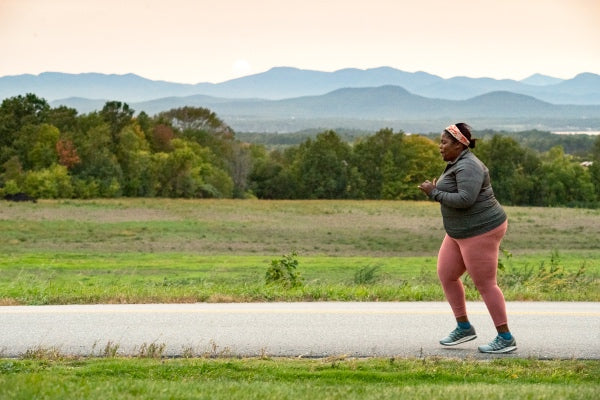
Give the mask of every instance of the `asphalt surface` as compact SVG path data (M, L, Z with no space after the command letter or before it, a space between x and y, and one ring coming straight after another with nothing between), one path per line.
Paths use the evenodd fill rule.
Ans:
M118 355L138 355L156 348L165 356L249 356L320 357L337 356L360 357L420 357L435 356L465 358L515 357L545 359L600 359L600 303L586 302L511 302L507 304L510 326L519 347L514 353L499 356L478 353L477 347L495 338L495 328L482 302L468 302L471 323L476 327L478 339L453 347L440 346L438 341L456 326L448 304L443 302L312 302L305 303L151 304L139 305L0 306L0 357L22 357L27 351L55 350L65 355L99 355L116 350Z

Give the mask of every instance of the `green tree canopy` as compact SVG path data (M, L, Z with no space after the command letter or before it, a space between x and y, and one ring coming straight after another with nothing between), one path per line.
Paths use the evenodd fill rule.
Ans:
M350 164L351 158L351 147L346 143L333 131L327 131L318 135L314 141L309 139L300 145L291 168L292 175L296 185L296 198L337 199L350 198L360 192L362 184L357 170Z
M348 134L343 136L332 130L295 135L292 142L277 138L275 148L240 141L231 128L212 111L201 107L182 107L151 116L141 112L138 116L126 103L109 100L100 111L79 115L76 110L61 106L52 109L44 99L28 94L3 100L0 106L0 195L24 191L31 195L50 198L67 197L85 198L125 196L155 196L192 198L219 197L282 199L403 199L426 200L416 186L423 181L441 175L445 165L439 154L438 137L411 135L385 128L370 135L364 131L359 138ZM565 154L563 143L571 143L568 137L556 138L547 133L533 131L518 135L503 135L484 131L474 151L488 167L496 196L504 204L550 206L600 206L600 136L581 153L582 143L591 143L589 138L577 137L578 155ZM523 145L532 138L547 145L554 143L561 144L543 152Z

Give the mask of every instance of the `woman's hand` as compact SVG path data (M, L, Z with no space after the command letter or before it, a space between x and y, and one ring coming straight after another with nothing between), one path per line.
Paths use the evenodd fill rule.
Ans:
M424 181L423 183L418 186L419 189L429 196L430 192L436 187L436 180L434 177L433 182L431 182L428 180Z

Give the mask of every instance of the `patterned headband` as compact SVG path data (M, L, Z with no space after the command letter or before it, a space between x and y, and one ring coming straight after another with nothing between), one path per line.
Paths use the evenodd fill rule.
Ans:
M447 127L446 126L445 131L449 132L455 139L466 146L469 146L470 142L462 133L458 128L456 125L451 125Z

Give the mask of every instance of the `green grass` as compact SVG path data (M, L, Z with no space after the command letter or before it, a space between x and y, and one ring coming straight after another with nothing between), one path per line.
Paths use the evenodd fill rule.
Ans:
M0 360L0 397L8 399L29 399L34 398L55 399L74 398L97 399L136 399L141 398L164 399L310 399L318 398L337 399L440 399L444 398L483 399L527 398L534 399L594 399L600 390L600 363L596 361L548 361L501 359L486 361L429 358L421 359L346 359L342 358L314 359L212 359L92 358L88 359L44 359Z
M31 305L54 304L210 302L285 301L420 301L440 301L445 299L435 273L435 257L298 257L302 284L294 287L266 283L265 275L273 258L266 256L206 256L176 253L118 253L105 255L69 253L10 254L0 260L0 268L3 278L0 282L0 304L27 304ZM537 300L600 301L600 264L598 260L570 256L555 262L551 256L539 257L528 255L517 260L511 259L499 274L499 280L508 300ZM469 278L464 277L469 300L479 300L479 295ZM366 270L375 270L367 283L356 283L356 275Z
M41 201L36 204L0 203L0 272L0 304L53 304L250 301L348 300L361 301L444 300L435 271L437 249L443 236L438 205L428 202L358 201L274 201L122 199L89 201ZM551 209L508 207L510 228L503 246L515 255L504 261L499 280L508 300L600 301L600 211L581 209ZM289 288L265 282L265 275L272 261L298 251L298 269L303 284ZM471 300L480 299L477 291L466 277L467 296Z
M435 273L436 253L444 235L438 205L428 202L360 201L274 201L123 199L83 201L41 201L36 204L0 203L0 304L50 304L334 300L443 300L443 295ZM31 349L20 359L0 359L0 399L63 398L107 399L315 399L420 399L424 398L499 399L513 398L581 399L596 398L600 390L600 365L599 361L493 359L488 361L444 359L299 359L161 358L162 349L149 346L132 358L114 358L119 345L108 343L101 358L67 358L52 349ZM498 278L508 300L574 300L600 301L600 210L507 207L509 231L502 246L514 255L504 260ZM293 287L265 283L265 275L273 260L297 251L301 285ZM480 299L468 277L465 281L468 299Z
M118 200L41 201L36 204L19 204L0 202L0 251L4 254L39 252L80 252L88 254L174 252L207 255L280 255L296 250L301 256L341 256L390 257L435 256L444 234L438 205L432 202L384 201L281 201L235 200L122 199ZM600 251L600 210L549 208L506 207L509 218L509 230L504 242L505 247L515 254L548 254L554 249L581 254Z

